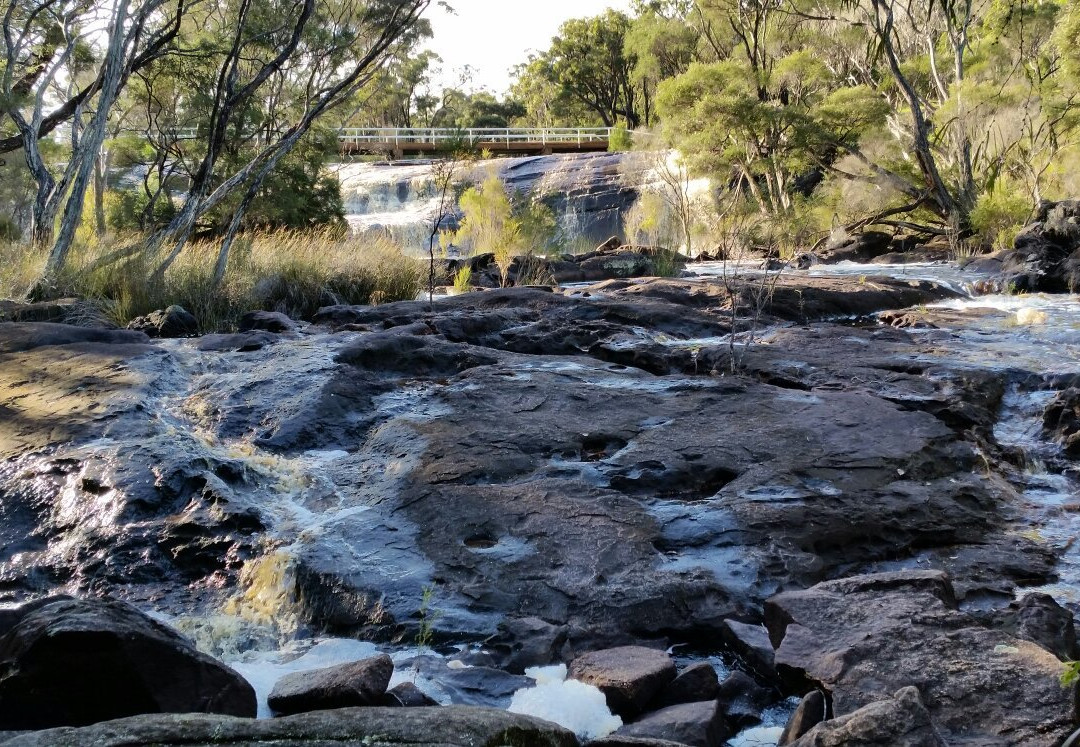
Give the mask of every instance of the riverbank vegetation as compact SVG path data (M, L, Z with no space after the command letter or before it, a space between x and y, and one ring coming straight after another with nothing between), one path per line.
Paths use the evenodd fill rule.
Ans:
M399 246L388 239L354 238L333 230L277 231L246 233L235 244L224 278L219 281L212 275L220 244L212 240L193 241L160 280L152 280L154 257L138 252L119 262L104 262L112 250L112 241L103 243L91 237L78 242L62 272L52 278L54 296L85 299L84 312L88 322L105 322L123 326L134 318L176 304L191 312L206 332L233 329L242 313L256 309L283 312L294 318L311 318L320 307L339 304L373 304L414 299L427 279L426 263L404 254ZM25 297L39 279L48 254L30 252L17 243L0 244L0 297Z
M349 247L340 187L325 167L338 156L336 133L341 126L465 127L609 125L616 128L615 148L664 153L651 170L653 184L625 217L629 242L719 257L761 253L789 258L865 230L880 230L947 247L955 258L1007 247L1043 201L1077 194L1080 160L1080 5L1061 0L635 0L630 11L568 21L547 48L522 61L507 97L460 85L435 91L439 63L424 14L431 0L295 0L210 4L202 0L114 0L57 5L46 0L9 0L0 96L0 239L14 246L0 276L0 293L45 298L73 292L108 297L115 310L143 308L142 299L173 299L194 272L210 306L231 295L227 286L259 267L249 286L295 271L283 247L329 246L298 287L324 288L328 266L341 268L341 288L367 287L354 278L383 272ZM575 238L558 234L551 216L484 179L444 191L463 219L457 236L443 236L442 214L433 221L432 238L497 252L504 267L517 253L566 251ZM280 230L282 248L247 266L246 247L260 246ZM397 280L390 287L343 293L344 297L398 297ZM143 291L131 292L129 278L138 271ZM501 225L492 240L484 223Z
M610 11L599 17L566 23L550 47L521 66L513 94L527 109L521 121L536 125L599 124L652 128L666 146L678 149L691 176L709 177L721 191L740 194L742 202L718 212L753 212L764 230L785 235L789 245L806 249L838 232L875 227L958 244L972 240L982 249L1006 246L1043 200L1077 193L1080 57L1076 43L1080 7L1058 0L639 0L630 15Z

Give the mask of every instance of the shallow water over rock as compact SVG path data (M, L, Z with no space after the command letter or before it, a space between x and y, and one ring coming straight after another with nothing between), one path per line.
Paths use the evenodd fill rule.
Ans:
M436 643L481 644L505 621L536 618L561 628L572 652L637 641L684 643L720 653L715 631L724 619L760 620L762 603L774 593L856 573L918 568L947 569L965 609L994 608L1032 590L1046 591L1068 606L1080 605L1080 558L1072 548L1079 498L1076 467L1043 431L1043 411L1055 395L1080 379L1080 301L1069 296L955 298L963 273L930 265L880 280L893 269L873 264L817 278L825 269L787 276L753 346L742 346L739 375L731 375L724 290L709 280L612 283L566 294L494 290L440 301L325 310L319 325L278 336L259 350L211 350L196 340L151 342L136 336L107 337L48 325L0 325L3 427L0 431L0 599L12 602L59 590L122 595L161 615L212 652L235 664L263 693L277 674L368 655L376 644L404 663L424 622ZM899 307L918 325L897 329L873 319L873 313ZM780 716L743 740L774 737Z

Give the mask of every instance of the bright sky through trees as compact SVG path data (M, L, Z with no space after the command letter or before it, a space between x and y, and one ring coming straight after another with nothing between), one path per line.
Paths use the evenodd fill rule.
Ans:
M486 88L497 94L503 94L510 86L510 68L526 60L530 51L546 49L561 24L569 19L598 15L608 7L629 11L631 0L449 0L457 15L448 14L443 8L433 5L427 14L433 24L435 36L430 47L443 58L443 74L436 82L436 87L458 85L460 71L467 65L473 69L471 88Z

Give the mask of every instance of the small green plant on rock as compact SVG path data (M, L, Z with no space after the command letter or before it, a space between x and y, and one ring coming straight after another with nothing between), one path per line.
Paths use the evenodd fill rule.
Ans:
M1065 668L1061 675L1060 679L1062 687L1071 687L1080 681L1080 661L1070 661L1065 663Z
M430 648L434 638L434 625L442 615L441 611L432 609L432 603L434 599L436 590L433 585L423 586L420 605L418 612L419 622L415 642L416 646L421 652Z

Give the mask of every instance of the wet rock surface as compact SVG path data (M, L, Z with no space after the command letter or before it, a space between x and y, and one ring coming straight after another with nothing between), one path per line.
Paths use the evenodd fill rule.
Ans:
M510 744L522 747L577 747L578 742L572 733L551 723L494 709L461 707L439 708L363 708L326 711L261 721L224 717L189 715L145 716L119 720L80 729L55 729L20 736L3 743L10 747L120 747L124 745L149 745L236 746L266 743L284 747L301 747L314 744L330 746L363 744L377 747L396 745L426 746L449 745L456 747L497 747Z
M1080 458L1080 388L1071 388L1058 394L1046 409L1044 417L1044 425L1051 437L1061 445L1065 453L1071 458L1076 459Z
M85 725L131 715L151 713L216 713L238 716L255 716L255 691L237 673L196 650L192 644L171 629L147 617L126 603L110 600L77 600L60 597L39 601L8 612L0 622L0 729L16 730Z
M895 329L870 315L955 298L956 293L925 280L782 277L761 317L762 340L749 349L728 345L731 303L745 309L748 297L711 280L614 280L570 291L495 290L426 303L326 308L311 325L281 335L262 330L190 340L149 340L143 333L0 323L0 601L19 601L63 588L81 594L113 593L174 615L221 614L282 636L335 634L408 642L429 622L438 641L487 641L488 663L452 670L440 658L415 667L458 701L505 707L515 690L531 685L519 672L611 646L686 643L738 652L746 669L777 683L773 657L790 685L827 687L841 717L867 707L910 709L895 693L914 682L937 729L960 733L951 713L977 709L972 694L1013 676L1026 690L989 690L1024 705L1008 714L991 704L977 727L997 739L988 719L1000 717L1014 735L1063 735L1071 717L1069 691L1058 686L1059 658L1074 650L1066 616L1042 602L1009 604L1023 587L1052 583L1063 549L1043 539L1024 482L1022 455L999 439L999 422L1017 388L1057 387L1065 381L1006 353L984 366L990 341L959 336L958 325L1006 313L917 308L903 313L929 322ZM792 612L781 639L762 637L762 604L779 593L810 588L830 601L804 621ZM948 572L950 581L920 580L900 589L814 587L861 574L931 567ZM720 697L726 728L753 723L770 701ZM912 647L961 668L944 671L906 651ZM667 705L659 687L638 710ZM866 619L879 606L908 616ZM818 636L796 649L800 625ZM430 593L437 615L421 612ZM863 661L875 676L852 674Z
M621 728L616 735L623 736L665 740L695 747L720 747L731 734L726 723L723 712L716 701L704 701L671 706L652 712Z

